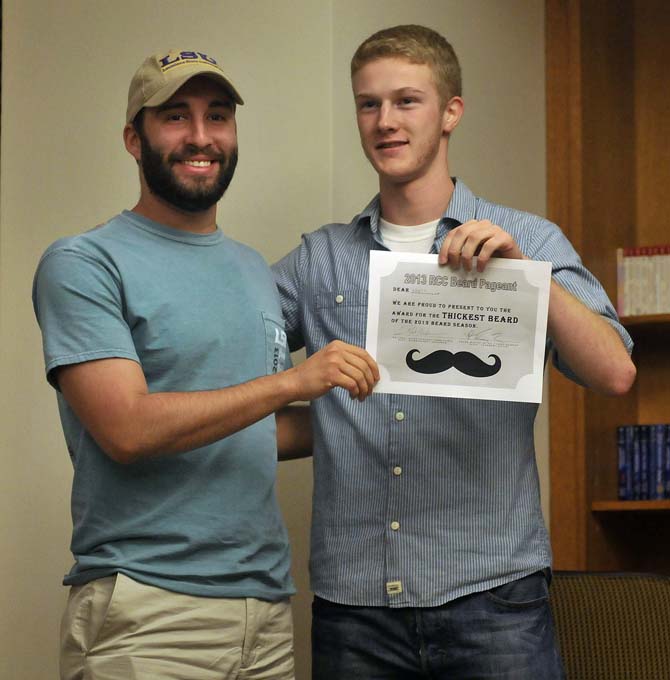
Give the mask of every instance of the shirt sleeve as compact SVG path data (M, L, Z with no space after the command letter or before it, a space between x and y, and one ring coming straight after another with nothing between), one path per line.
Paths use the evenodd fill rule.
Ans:
M304 270L304 264L306 253L304 238L303 243L272 266L272 269L280 298L283 316L284 316L289 347L291 352L301 349L305 344L302 329L300 303L303 294Z
M620 322L613 306L601 284L583 264L579 256L563 232L555 224L544 221L543 228L536 231L528 255L536 260L550 261L552 265L552 277L566 290L609 323L619 335L630 355L633 347L633 340ZM567 377L583 386L583 383L562 359L555 347L549 339L547 348L553 354L553 362L557 369Z
M120 282L109 267L89 256L66 248L47 251L38 265L33 284L33 306L42 334L46 375L50 383L57 388L53 373L60 366L113 357L130 359L139 362L130 330L123 315L123 300Z

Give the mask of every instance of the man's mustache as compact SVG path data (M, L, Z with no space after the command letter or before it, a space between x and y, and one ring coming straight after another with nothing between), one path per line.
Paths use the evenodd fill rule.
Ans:
M200 155L207 156L207 160L225 163L228 157L225 153L218 151L210 145L204 147L200 147L196 145L186 144L180 150L170 153L167 158L168 162L180 162L190 160L193 156Z
M487 356L494 359L494 365L487 364L476 355L466 351L454 353L447 350L438 350L429 354L422 359L414 360L413 355L421 350L413 349L406 354L406 364L413 371L424 374L436 374L447 370L453 367L464 374L474 377L489 377L494 375L501 369L501 359L493 353Z

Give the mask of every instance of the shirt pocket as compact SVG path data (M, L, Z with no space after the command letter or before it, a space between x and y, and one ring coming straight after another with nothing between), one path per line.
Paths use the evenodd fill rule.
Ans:
M261 312L265 334L266 371L268 375L277 373L290 366L287 338L285 331L285 326L284 321L281 317L265 312Z
M365 345L367 317L368 289L348 288L347 289L327 290L318 291L316 295L315 306L320 325L328 341L338 339L361 347Z

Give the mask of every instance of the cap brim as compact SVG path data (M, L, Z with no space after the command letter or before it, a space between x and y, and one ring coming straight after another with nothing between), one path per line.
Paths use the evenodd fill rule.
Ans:
M169 84L167 84L146 101L141 107L127 115L128 123L132 121L142 108L159 106L168 100L187 82L194 77L203 76L208 78L222 85L238 105L243 105L244 101L230 81L225 77L221 73L209 70L199 70L194 72L190 72L172 80Z

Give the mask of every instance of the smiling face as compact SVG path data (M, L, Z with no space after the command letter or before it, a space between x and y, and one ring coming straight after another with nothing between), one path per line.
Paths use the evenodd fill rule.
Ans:
M142 119L137 127L126 126L126 146L141 166L144 203L150 205L152 199L187 213L200 213L213 209L231 181L237 161L237 141L234 103L223 87L207 77L194 77L178 90L168 101L157 107L148 107L143 110Z
M356 107L358 126L363 150L379 176L382 189L391 185L423 180L431 182L448 182L447 152L448 138L460 118L461 98L455 97L442 105L431 69L428 65L412 63L403 58L378 58L365 64L351 77Z

